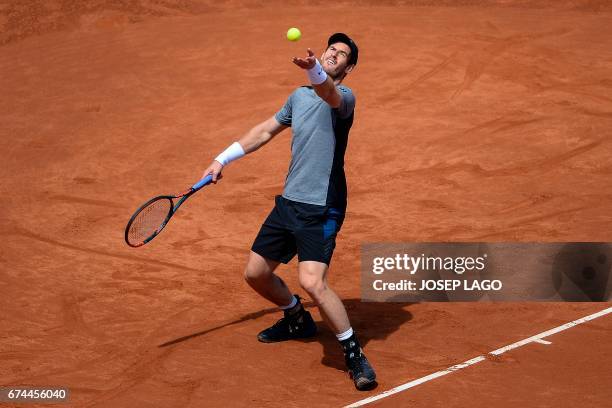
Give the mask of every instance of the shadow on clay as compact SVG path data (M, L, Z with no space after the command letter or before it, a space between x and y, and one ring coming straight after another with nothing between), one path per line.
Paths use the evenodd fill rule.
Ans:
M385 339L397 330L404 324L412 319L412 315L406 308L414 303L387 302L383 303L371 302L363 302L359 299L344 299L343 301L354 329L357 334L361 344L364 349L369 341ZM297 340L304 343L317 342L321 343L323 347L322 364L341 370L346 371L343 354L335 336L324 322L318 321L319 334L313 338ZM236 325L249 320L254 320L271 313L280 313L278 308L274 307L247 314L233 321L195 333L174 339L159 345L160 348L167 347L211 333L229 326ZM314 301L303 302L305 308L309 309L315 307Z

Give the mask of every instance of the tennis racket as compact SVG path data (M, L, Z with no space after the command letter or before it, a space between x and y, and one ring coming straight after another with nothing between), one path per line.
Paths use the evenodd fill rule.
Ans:
M211 183L212 179L212 175L208 175L197 183L193 185L190 189L180 194L172 196L167 195L154 197L137 209L128 222L125 231L125 240L128 245L132 247L139 247L149 242L161 232L178 209L188 198L205 186Z

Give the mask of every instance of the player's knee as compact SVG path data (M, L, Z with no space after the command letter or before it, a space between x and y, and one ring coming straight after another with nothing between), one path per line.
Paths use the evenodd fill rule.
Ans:
M251 282L255 282L259 280L261 280L262 276L263 276L261 272L254 268L250 268L248 265L245 269L243 276L246 282L251 283Z
M249 284L263 282L273 279L275 270L279 263L274 261L268 260L253 252L251 252L245 269L243 275L244 278Z
M266 268L263 268L257 265L250 263L246 267L244 273L244 279L249 283L258 282L270 279L272 275L271 271Z
M323 293L326 289L326 284L322 277L304 274L299 276L299 281L300 285L309 295L314 301L318 303Z

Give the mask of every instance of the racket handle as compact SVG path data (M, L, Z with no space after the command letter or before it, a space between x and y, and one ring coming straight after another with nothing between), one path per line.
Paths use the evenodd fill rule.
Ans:
M192 189L196 191L209 184L212 182L212 175L207 175L206 177L202 179L198 182L192 186Z

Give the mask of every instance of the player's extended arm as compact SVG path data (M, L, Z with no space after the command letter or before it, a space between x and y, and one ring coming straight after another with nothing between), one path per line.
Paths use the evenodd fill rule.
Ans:
M218 179L222 178L222 170L224 166L241 157L258 149L269 141L276 135L288 127L279 123L273 115L272 117L260 123L252 128L242 137L227 148L227 149L217 156L204 172L202 178L206 177L207 175L211 174L213 178L213 183L216 183Z
M238 142L242 147L246 155L258 149L269 141L275 136L283 130L287 128L287 126L280 124L276 119L274 116L258 124L248 131Z
M329 75L325 75L326 79L321 83L312 82L313 88L319 97L321 98L333 108L337 108L341 105L342 98L335 85L334 81ZM307 49L308 55L306 58L294 57L292 60L294 64L306 70L310 70L316 67L317 70L322 70L321 64L317 64L317 60L311 49ZM317 73L315 71L315 77L317 77Z

